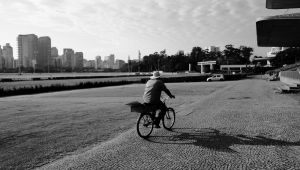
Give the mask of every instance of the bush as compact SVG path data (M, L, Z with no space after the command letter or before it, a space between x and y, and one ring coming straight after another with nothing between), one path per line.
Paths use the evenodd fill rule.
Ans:
M52 86L47 86L37 85L29 87L21 87L19 88L13 87L13 89L11 89L5 90L4 88L0 88L0 97L10 96L19 95L27 95L40 93L51 92L69 90L79 89L94 88L112 86L124 85L136 83L138 82L134 81L129 81L123 80L121 81L117 81L97 82L81 82L74 85L54 84L50 85Z

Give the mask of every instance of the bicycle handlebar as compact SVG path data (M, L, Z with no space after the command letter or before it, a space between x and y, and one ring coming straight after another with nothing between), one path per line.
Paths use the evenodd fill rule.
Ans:
M164 103L168 100L172 98L168 96L168 97L163 98L162 100Z

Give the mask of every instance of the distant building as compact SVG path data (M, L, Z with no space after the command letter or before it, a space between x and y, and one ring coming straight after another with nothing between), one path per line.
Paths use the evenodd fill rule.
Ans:
M46 36L44 37L39 37L38 40L38 56L36 60L37 67L43 69L47 66L51 65L50 64L51 54L51 41L50 37Z
M59 55L58 54L58 49L56 47L52 47L51 50L51 56L50 65L53 66L57 66L56 61Z
M100 57L99 55L95 57L95 69L101 69L102 68L102 64L101 55Z
M74 50L70 49L64 49L64 55L66 60L65 67L71 67L73 70L75 66L75 57Z
M87 67L88 61L85 59L83 59L83 67Z
M116 62L115 66L116 64L116 69L119 69L123 67L125 63L125 61L117 59L116 58Z
M58 55L58 56L55 61L56 65L56 67L60 67L59 68L63 67L63 55Z
M104 57L104 61L107 61L104 63L104 67L107 68L113 68L114 62L115 62L115 58L114 54L109 55L111 56L106 56Z
M179 55L184 55L184 51L182 50L180 50L176 53Z
M203 48L206 50L207 48L208 52L219 52L220 51L220 47L210 46Z
M38 37L34 34L29 34L25 35L20 35L17 37L18 45L18 59L20 63L20 65L26 68L28 67L32 67L32 60L36 60L37 59L38 51Z
M2 55L2 59L3 57L5 64L4 62L4 67L8 69L13 68L13 60L14 62L13 54L13 50L9 43L5 43L7 44L4 46L3 45Z
M0 69L4 68L3 67L2 63L4 62L1 60L3 60L2 55L2 49L0 44Z
M76 64L76 68L80 71L84 70L83 69L83 53L81 52L76 52L75 54Z
M267 52L267 57L275 57L278 52L283 51L289 48L287 47L271 47L271 51L269 52Z
M73 50L70 48L64 48L63 51L62 59L63 67L67 67L67 63L66 52L69 50ZM71 59L71 58L70 57L70 59ZM71 60L70 61L71 63Z
M141 54L139 50L138 53L138 60L141 61Z
M87 63L86 67L91 68L95 68L95 60L88 60Z
M104 60L102 63L102 68L111 68L112 66L110 64L109 60Z
M91 60L91 67L94 68L95 68L95 60Z
M18 59L14 59L13 64L13 68L18 68L19 67L19 63Z

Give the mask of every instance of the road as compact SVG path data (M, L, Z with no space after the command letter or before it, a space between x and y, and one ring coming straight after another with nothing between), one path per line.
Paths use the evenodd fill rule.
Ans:
M298 97L274 93L276 87L281 82L271 82L259 79L248 79L239 81L225 82L226 86L204 97L200 96L190 103L187 103L183 110L177 112L177 120L173 130L169 131L162 129L156 129L148 140L141 139L137 135L135 129L128 130L112 140L103 143L85 152L74 155L67 156L61 159L39 168L40 169L152 169L262 169L300 169L300 102Z

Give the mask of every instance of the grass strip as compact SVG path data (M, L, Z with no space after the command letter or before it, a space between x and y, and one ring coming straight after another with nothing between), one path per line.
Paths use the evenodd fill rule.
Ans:
M13 89L5 89L0 87L0 97L5 97L19 95L28 95L41 93L54 92L70 90L82 89L93 88L105 87L112 86L126 85L129 84L139 83L139 81L129 81L124 80L120 81L115 81L95 82L81 82L74 84L76 85L55 84L48 86L37 85L29 87L22 87L18 88L14 87Z

